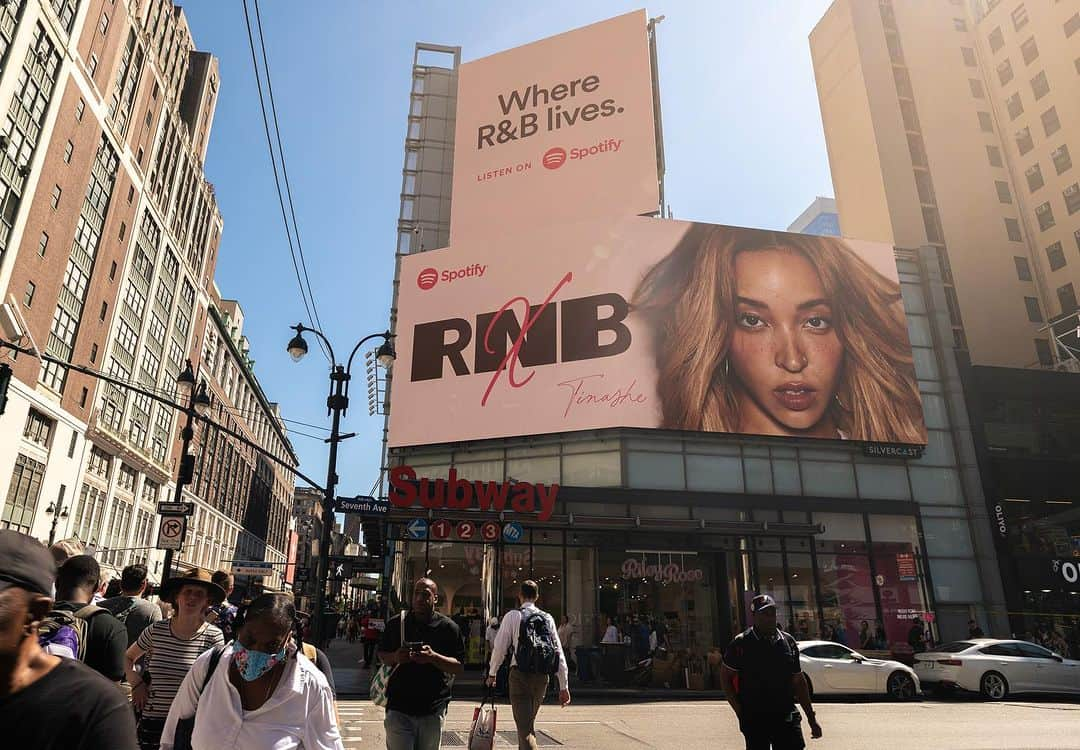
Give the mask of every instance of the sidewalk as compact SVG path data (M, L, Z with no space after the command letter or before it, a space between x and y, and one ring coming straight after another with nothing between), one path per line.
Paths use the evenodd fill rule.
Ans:
M573 677L569 686L575 699L587 699L591 702L613 701L618 702L630 700L643 702L656 701L700 701L723 700L723 693L717 690L695 691L680 689L650 688L622 688L598 684L581 684ZM326 652L332 666L339 699L367 699L372 672L362 668L363 646L361 640L351 644L344 639L334 638ZM483 674L480 669L468 669L454 681L454 696L462 698L479 699L483 692L482 680Z

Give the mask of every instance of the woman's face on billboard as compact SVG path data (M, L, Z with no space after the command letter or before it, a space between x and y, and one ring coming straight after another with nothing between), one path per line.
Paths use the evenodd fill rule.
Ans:
M777 248L742 252L735 257L736 294L733 336L728 357L740 414L739 432L761 434L800 434L837 438L836 426L826 415L835 394L843 362L843 349L833 325L833 312L817 271L805 256L795 251Z

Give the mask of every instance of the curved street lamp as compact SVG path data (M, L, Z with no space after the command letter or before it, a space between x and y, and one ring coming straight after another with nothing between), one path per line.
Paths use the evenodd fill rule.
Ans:
M285 348L292 359L298 363L310 350L303 334L308 331L318 337L327 347L331 365L329 394L327 398L327 414L332 417L331 435L326 441L330 445L327 476L323 501L322 519L316 580L315 602L313 608L313 626L315 642L321 645L324 639L324 616L326 587L329 573L329 559L334 513L336 485L338 480L336 469L338 444L345 439L354 437L355 433L340 435L340 419L347 411L349 404L349 385L354 357L363 344L370 340L381 337L384 341L379 347L376 355L385 368L391 367L396 357L392 342L394 335L389 330L364 337L353 348L344 367L338 363L331 343L321 331L299 323L291 327L296 332Z

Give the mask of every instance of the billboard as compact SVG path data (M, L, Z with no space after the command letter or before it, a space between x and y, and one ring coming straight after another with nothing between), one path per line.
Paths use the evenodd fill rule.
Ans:
M494 218L504 227L657 212L659 199L652 79L644 9L460 65L458 83L450 238L451 245L492 231Z
M922 445L926 436L893 250L889 244L639 217L533 227L527 232L483 238L402 259L398 330L389 444L400 446L618 427L655 428Z

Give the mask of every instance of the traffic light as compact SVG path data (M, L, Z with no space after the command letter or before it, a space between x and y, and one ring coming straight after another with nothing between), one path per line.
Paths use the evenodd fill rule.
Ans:
M181 458L178 476L178 481L182 484L190 484L193 478L195 462L195 457L190 454L184 454Z
M8 399L8 391L12 375L12 369L8 364L4 363L0 365L0 416L5 412Z
M364 522L361 525L363 540L366 547L367 553L370 557L381 557L385 554L381 520L380 521Z

